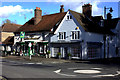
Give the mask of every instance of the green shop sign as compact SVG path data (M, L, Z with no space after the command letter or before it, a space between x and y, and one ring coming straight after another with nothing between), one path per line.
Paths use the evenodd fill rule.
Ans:
M25 36L25 32L20 32L20 38L24 38Z

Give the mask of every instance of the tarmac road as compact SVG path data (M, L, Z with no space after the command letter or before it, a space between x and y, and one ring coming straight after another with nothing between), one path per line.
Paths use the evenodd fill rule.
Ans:
M28 78L30 80L30 78L32 78L31 80L38 79L38 80L42 78L42 79L46 79L44 78L51 80L48 78L61 79L65 78L70 79L70 78L74 80L75 78L79 79L84 80L82 79L89 80L97 79L100 80L120 80L120 73L119 69L120 69L119 65L107 64L99 64L85 63L87 62L81 63L82 62L78 63L74 62L63 63L65 62L61 63L44 63L44 61L42 62L32 62L18 61L14 60L2 59L0 62L0 63L2 66L2 76L4 76L9 79L10 77L10 80L13 79L15 80L20 79L26 79Z

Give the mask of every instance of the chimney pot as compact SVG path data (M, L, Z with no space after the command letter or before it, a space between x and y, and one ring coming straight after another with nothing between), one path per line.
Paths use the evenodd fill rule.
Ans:
M92 15L92 6L89 2L88 4L84 4L82 7L82 13L88 17L90 18Z
M59 6L62 7L60 9L60 13L64 12L64 7L63 9L64 5Z
M34 22L35 26L37 24L41 21L42 17L42 12L41 8L37 7L36 8L34 11L35 13Z

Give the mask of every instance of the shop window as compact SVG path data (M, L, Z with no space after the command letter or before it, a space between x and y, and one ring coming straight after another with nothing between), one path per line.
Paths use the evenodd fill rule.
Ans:
M98 58L100 57L101 49L101 45L98 44L100 43L96 44L98 43L94 44L89 44L87 48L87 55L89 59Z
M54 55L57 56L57 53L60 52L60 48L59 47L55 47L54 50Z
M81 51L80 47L72 47L71 49L72 53L72 57L80 57L80 53Z

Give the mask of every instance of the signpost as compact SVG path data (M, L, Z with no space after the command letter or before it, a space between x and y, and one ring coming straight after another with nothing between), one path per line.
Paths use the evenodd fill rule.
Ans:
M22 38L26 37L25 36L25 32L20 32L20 38L22 43ZM22 56L22 44L19 45L21 45L20 52L20 56Z
M31 61L32 50L31 49L32 45L31 41L28 45L29 47L29 51L30 59Z

